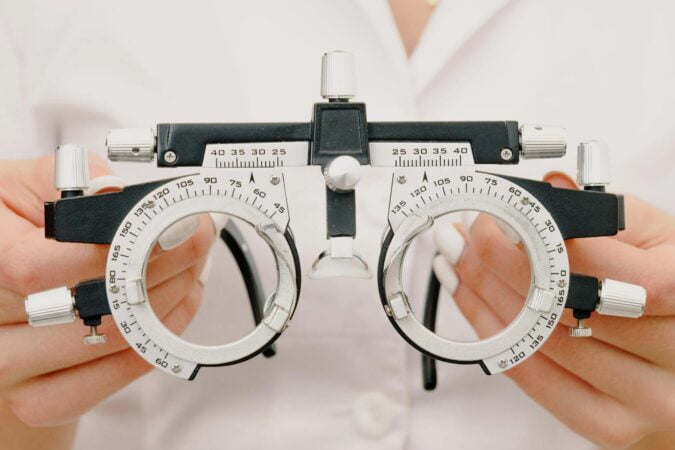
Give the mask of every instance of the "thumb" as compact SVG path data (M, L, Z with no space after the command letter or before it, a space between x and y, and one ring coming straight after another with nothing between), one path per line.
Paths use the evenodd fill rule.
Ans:
M546 174L543 178L544 181L549 183L555 187L559 188L574 189L578 189L578 187L574 180L568 175L562 172L558 171L553 171Z
M33 192L36 197L42 201L49 201L58 198L59 194L54 187L55 165L55 158L53 153L44 157L32 160L22 161L23 166L25 169L25 175L20 178L26 188ZM101 176L108 175L112 173L111 169L103 158L94 152L88 150L87 155L90 180Z
M43 202L58 199L59 195L54 186L54 154L37 159L9 161L3 162L0 184L0 199L11 208L14 214L24 218L37 227L41 227L44 223ZM88 151L89 176L93 178L112 173L110 169L102 158L94 153Z

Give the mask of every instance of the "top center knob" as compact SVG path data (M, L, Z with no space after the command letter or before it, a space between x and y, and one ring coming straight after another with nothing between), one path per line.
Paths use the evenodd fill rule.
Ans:
M354 59L352 54L342 51L335 51L323 54L322 61L321 96L326 99L331 100L347 100L355 96L356 92L355 72Z

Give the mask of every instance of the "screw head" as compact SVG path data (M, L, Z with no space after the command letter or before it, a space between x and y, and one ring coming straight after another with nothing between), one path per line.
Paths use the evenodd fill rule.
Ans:
M273 185L278 185L280 182L280 177L275 175L270 178L270 183Z
M566 285L566 281L563 279L562 279L558 281L558 286L561 287L565 287Z
M521 203L524 205L526 205L530 203L530 201L529 197L524 197L521 199Z
M119 287L115 285L114 285L110 287L110 291L115 294L119 292Z
M508 364L508 361L506 359L502 359L498 362L498 366L501 368L506 368Z
M105 344L107 341L106 335L88 335L84 336L83 341L85 345L94 345Z
M397 177L397 182L400 184L405 184L407 182L407 178L403 175L401 175Z
M592 329L583 327L581 328L571 328L569 329L569 333L570 337L580 338L591 337L592 337Z
M180 373L182 371L182 367L180 365L176 364L174 364L171 369L173 373Z
M165 162L169 164L173 164L177 161L177 157L176 153L170 150L164 153L163 157Z
M513 158L513 154L512 150L508 148L503 148L500 153L500 157L505 161L509 161Z
M585 319L577 319L577 323L576 327L569 328L569 335L572 337L592 337L592 329L585 326Z
M107 342L107 338L105 334L99 334L96 326L92 326L90 329L90 334L83 337L84 344L89 345L93 345L104 344Z

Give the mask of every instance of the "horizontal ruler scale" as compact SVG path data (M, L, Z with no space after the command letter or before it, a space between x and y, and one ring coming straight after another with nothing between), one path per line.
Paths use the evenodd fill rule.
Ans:
M310 149L310 143L305 141L287 142L231 143L221 144L207 144L202 167L209 168L266 168L304 166L308 165ZM371 142L369 146L371 166L379 167L457 167L475 165L470 142Z
M308 165L309 147L309 141L294 141L292 142L270 142L211 144L206 145L202 167L209 168L262 168L283 167L304 166Z

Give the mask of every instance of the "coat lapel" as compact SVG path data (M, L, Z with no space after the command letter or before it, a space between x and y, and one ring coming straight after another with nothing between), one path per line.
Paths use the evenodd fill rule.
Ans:
M510 0L441 0L430 19L410 60L412 83L417 94L422 93L451 58L496 15L508 4Z
M356 2L366 16L373 27L395 69L400 70L409 78L409 65L406 53L390 8L387 0L357 0Z

